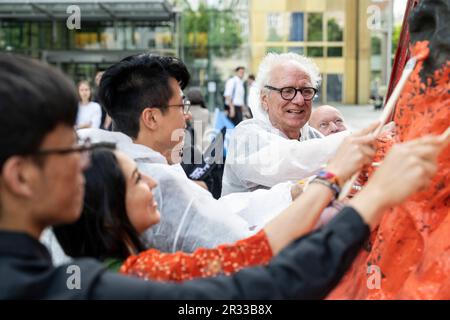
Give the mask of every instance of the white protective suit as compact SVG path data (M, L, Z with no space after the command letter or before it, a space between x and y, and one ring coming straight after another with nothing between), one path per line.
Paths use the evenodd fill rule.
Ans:
M251 105L254 118L241 122L233 131L228 148L223 178L222 196L237 192L246 192L261 189L268 189L282 182L300 180L313 175L330 159L349 132L345 131L325 137L307 124L301 130L301 136L299 140L290 139L283 133L272 125L266 112L258 105Z
M111 132L98 129L84 129L78 131L79 136L83 138L89 137L92 142L115 142L118 148L136 161L141 172L150 176L158 182L158 186L153 190L161 215L161 221L146 232L144 236L144 240L148 246L165 252L174 252L180 250L186 252L191 252L200 247L212 248L220 244L233 242L254 234L292 202L290 190L293 183L281 183L270 190L261 190L251 193L232 194L217 200L206 190L200 187L188 178L180 165L168 165L165 158L159 153L143 145L134 144L128 136L118 132Z

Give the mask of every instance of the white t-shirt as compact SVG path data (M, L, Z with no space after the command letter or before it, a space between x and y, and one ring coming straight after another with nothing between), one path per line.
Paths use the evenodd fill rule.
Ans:
M100 128L101 124L101 118L102 114L101 107L98 103L94 102L89 102L88 104L84 105L79 104L79 107L77 117L76 125L79 126L90 125L91 128Z
M227 97L231 97L232 101L235 106L243 106L245 103L245 93L244 84L242 80L237 76L233 76L235 77L231 78L226 82L224 96Z
M259 96L257 87L255 83L255 81L250 87L248 91L248 102L247 100L248 105L252 111L253 112L258 107L259 103Z

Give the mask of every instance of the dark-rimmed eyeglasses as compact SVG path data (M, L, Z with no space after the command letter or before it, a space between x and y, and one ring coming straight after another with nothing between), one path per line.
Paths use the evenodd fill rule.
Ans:
M291 87L276 88L276 87L265 85L264 87L270 90L277 91L279 92L282 98L283 99L287 101L292 101L296 96L299 91L303 97L304 101L309 101L313 99L317 92L317 89L310 87L297 88Z
M185 101L181 104L170 105L162 106L151 106L154 107L164 108L173 107L178 107L183 109L183 114L186 115L189 113L191 106L191 105L190 101Z
M116 149L116 143L104 142L92 143L88 137L87 139L82 139L77 141L76 145L66 148L44 149L38 150L28 155L35 156L61 155L65 155L73 153L79 153L82 157L83 163L89 163L91 154L94 149L104 148L112 150Z
M77 152L82 153L86 152L90 152L96 149L101 148L105 148L113 150L116 148L116 144L107 142L92 143L89 138L85 139L82 139L78 141L76 145L68 148L52 149L46 149L38 150L29 155L47 155L56 154L63 155L72 153Z
M186 115L189 113L191 106L191 105L190 101L184 101L184 103L176 105L169 105L166 107L178 107L183 108L183 114Z

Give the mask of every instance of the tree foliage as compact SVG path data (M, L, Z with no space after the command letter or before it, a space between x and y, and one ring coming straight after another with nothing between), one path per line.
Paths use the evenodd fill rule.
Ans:
M312 13L308 14L308 35L307 40L310 41L323 41L323 14L321 13Z
M233 12L229 10L224 11L216 9L209 9L202 3L197 11L188 10L183 14L184 27L183 25L185 46L193 51L196 58L206 58L210 49L215 56L224 56L228 55L242 44L243 40L241 34L241 26L238 20L233 16Z
M392 38L392 54L395 54L396 51L399 43L402 27L402 25L396 25L394 28Z

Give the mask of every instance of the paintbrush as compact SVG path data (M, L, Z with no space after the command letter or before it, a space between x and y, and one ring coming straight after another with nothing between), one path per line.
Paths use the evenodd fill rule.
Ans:
M413 71L418 61L426 58L428 53L424 52L420 54L411 58L406 64L401 77L386 104L379 121L380 123L379 125L372 134L376 137L378 137L382 130L383 126L387 123L390 118L396 104L409 77ZM352 188L353 185L359 176L360 172L355 173L351 179L346 182L342 188L339 199L340 201L346 198Z

